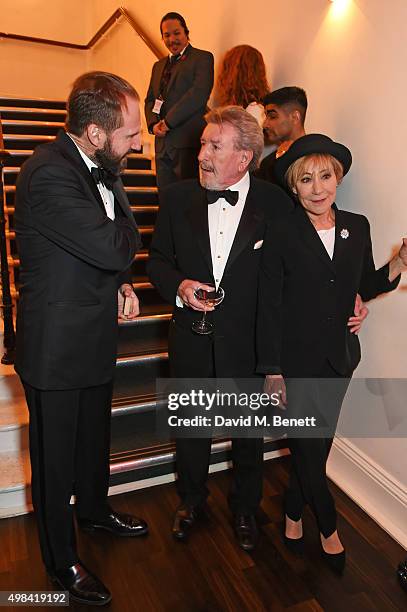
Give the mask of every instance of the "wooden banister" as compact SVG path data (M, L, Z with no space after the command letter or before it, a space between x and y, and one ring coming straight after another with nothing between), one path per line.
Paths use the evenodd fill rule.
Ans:
M43 38L33 37L22 35L0 32L0 38L42 44L50 45L80 50L88 50L94 47L105 34L116 24L119 19L123 17L130 26L145 43L158 59L162 58L164 54L154 43L138 23L128 12L125 8L119 7L105 22L87 44L80 44Z

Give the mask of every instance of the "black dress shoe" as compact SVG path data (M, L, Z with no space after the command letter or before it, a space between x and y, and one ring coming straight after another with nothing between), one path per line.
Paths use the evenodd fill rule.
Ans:
M404 590L407 591L407 558L406 560L400 563L398 567L397 574L399 582L399 583Z
M112 512L103 519L92 520L90 519L77 519L78 524L81 529L88 532L92 532L96 530L105 530L121 537L133 537L145 535L148 533L148 525L144 520L131 515L112 511Z
M112 598L109 591L100 580L85 568L80 562L70 567L50 573L50 578L59 589L64 591L68 591L70 600L80 603L90 605L100 606L108 604Z
M250 551L254 549L257 543L258 537L258 530L256 522L254 515L235 515L234 525L236 537L241 548L246 551Z
M203 510L199 507L189 506L182 504L177 509L174 518L172 529L172 535L177 540L186 540L190 530L202 514Z

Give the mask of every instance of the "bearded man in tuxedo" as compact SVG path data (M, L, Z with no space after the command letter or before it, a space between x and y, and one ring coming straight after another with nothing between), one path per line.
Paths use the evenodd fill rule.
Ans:
M66 130L59 133L55 141L39 147L21 169L16 192L15 226L21 265L21 284L17 323L17 348L16 369L23 383L30 415L30 452L32 472L32 499L37 521L42 555L48 574L60 590L68 591L72 600L90 605L105 605L112 599L109 590L82 563L77 554L71 496L76 495L75 509L78 526L85 530L104 530L119 536L135 536L147 533L147 525L142 519L112 511L108 503L110 429L112 386L117 346L118 289L121 303L126 296L130 301L130 318L138 315L138 302L130 282L130 267L141 241L119 175L128 153L140 148L140 119L139 96L130 84L118 76L102 72L92 72L81 76L75 82L68 100Z

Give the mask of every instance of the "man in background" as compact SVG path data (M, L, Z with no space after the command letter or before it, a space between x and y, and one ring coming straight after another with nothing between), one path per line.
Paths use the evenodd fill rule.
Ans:
M154 64L150 83L145 101L145 114L149 132L155 136L155 146L157 182L159 188L179 180L198 176L198 163L197 158L200 146L200 137L205 125L203 117L206 111L207 102L213 86L214 72L214 59L212 53L192 47L189 41L189 32L184 18L179 13L171 12L162 17L160 28L163 41L169 52L169 56L161 59Z
M268 143L276 145L276 150L263 159L259 168L255 173L255 176L273 183L277 182L274 176L273 168L276 157L277 149L281 143L288 141L293 141L306 134L304 127L307 109L307 97L305 91L298 87L293 86L279 89L267 94L263 100L266 116L263 126L263 128L267 135Z
M21 265L21 287L18 307L16 370L23 383L30 415L30 453L32 472L32 499L37 521L42 557L48 574L60 590L68 591L73 601L90 605L105 605L111 598L108 588L81 563L76 547L71 496L76 495L75 511L79 527L88 531L103 530L119 536L135 536L147 533L147 525L142 519L112 511L108 502L111 402L117 343L118 288L120 300L130 299L129 318L138 316L138 302L131 285L129 268L141 243L138 231L119 176L128 153L141 148L139 96L133 87L119 76L102 72L92 72L80 76L75 82L68 100L66 130L59 133L55 141L39 147L21 169L16 192L15 226Z

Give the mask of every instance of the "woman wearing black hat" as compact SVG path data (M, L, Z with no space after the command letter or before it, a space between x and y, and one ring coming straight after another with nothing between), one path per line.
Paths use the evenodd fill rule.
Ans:
M342 573L345 563L345 553L337 532L335 505L326 479L326 464L342 402L351 376L360 359L359 339L350 330L349 317L352 313L357 292L365 301L396 288L400 279L400 273L407 269L407 241L405 237L398 255L376 272L372 254L369 224L366 217L338 209L335 204L336 188L350 168L352 160L350 151L344 146L321 134L310 134L297 139L275 163L275 174L281 184L295 195L299 203L294 212L270 229L263 246L263 264L259 292L258 345L258 372L266 375L265 389L270 393L280 392L282 405L287 405L288 413L302 410L301 404L306 406L304 415L315 416L317 425L328 424L328 435L310 438L290 437L289 442L292 458L290 480L285 499L286 524L285 542L295 552L302 552L303 540L301 516L305 504L310 504L319 525L323 557L333 570ZM299 379L308 383L299 386Z

